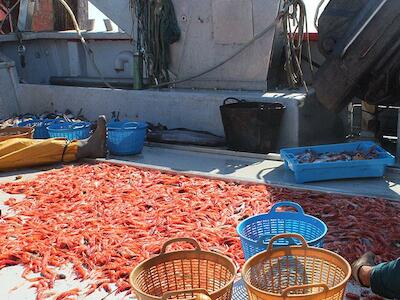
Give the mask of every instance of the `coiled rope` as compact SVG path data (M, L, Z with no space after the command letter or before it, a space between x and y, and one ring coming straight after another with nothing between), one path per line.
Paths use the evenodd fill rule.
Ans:
M282 8L277 17L272 23L239 49L224 60L214 66L195 75L180 79L157 84L152 86L152 88L159 88L177 84L193 80L211 72L222 66L236 57L261 38L267 33L272 30L282 21L284 26L286 41L285 49L286 55L286 60L285 69L287 73L288 83L290 87L296 87L303 86L306 92L308 92L308 88L303 75L301 64L302 50L304 39L304 35L306 35L307 45L307 52L310 63L312 61L311 54L310 42L308 30L306 9L303 0L282 0ZM311 71L313 72L313 66L310 64Z

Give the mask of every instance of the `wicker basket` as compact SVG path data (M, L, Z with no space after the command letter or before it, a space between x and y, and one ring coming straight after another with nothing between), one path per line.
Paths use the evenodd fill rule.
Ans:
M250 300L290 299L303 300L338 300L343 299L347 283L351 275L351 269L349 264L345 259L338 255L325 249L309 247L303 237L297 234L280 234L271 239L267 251L262 252L254 256L245 263L242 270L242 276L249 294ZM298 239L302 242L302 246L296 246L277 248L272 248L273 242L283 238L294 238Z
M166 242L162 247L160 255L149 259L141 263L134 269L130 275L130 283L135 293L139 300L194 299L231 300L233 284L236 273L236 269L233 263L229 258L217 253L206 251L202 251L197 241L190 238L177 238ZM170 245L178 242L186 242L191 244L196 248L193 250L185 250L166 253L166 248Z
M30 127L20 127L22 128L14 127L6 127L8 128L0 129L0 142L13 138L27 138L31 139L33 135L34 129Z

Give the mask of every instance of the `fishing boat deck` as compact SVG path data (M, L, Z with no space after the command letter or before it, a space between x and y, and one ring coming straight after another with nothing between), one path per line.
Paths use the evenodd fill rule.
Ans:
M388 170L385 178L356 180L346 180L314 183L308 184L296 184L290 171L285 170L283 163L277 155L264 155L241 153L197 147L186 147L180 146L148 144L141 155L130 157L111 157L107 161L118 164L126 164L139 167L163 170L169 172L177 172L190 175L204 176L210 178L223 178L227 180L235 180L258 183L263 182L271 184L299 189L307 189L333 193L379 197L392 200L400 201L400 174L394 170ZM0 271L0 299L17 299L26 300L35 299L35 289L29 289L30 284L20 277L24 269L20 265L6 268ZM0 182L14 182L18 180L28 180L47 170L41 168L5 173L1 175ZM62 271L67 275L67 280L57 281L54 289L61 292L77 287L84 288L88 282L82 282L72 279L71 268ZM243 286L240 280L235 286L234 299L244 299L245 294ZM108 294L103 291L98 291L84 299L101 299ZM9 196L0 191L0 208L3 212L7 208L3 203ZM110 295L105 299L135 299L124 297L124 293L117 295ZM358 292L360 288L350 283L347 291Z
M135 166L153 168L209 177L257 183L266 183L274 185L319 191L323 192L382 198L400 201L400 169L388 169L384 178L377 178L342 180L319 182L303 184L297 184L291 171L285 169L284 163L280 159L279 155L273 154L269 155L242 153L224 150L199 147L180 146L155 144L148 144L141 155L130 157L111 157L108 161L117 163L130 164Z
M268 155L236 152L220 149L201 147L169 145L163 144L147 144L140 155L124 157L112 157L95 160L148 168L194 175L255 183L266 183L274 185L332 193L382 198L391 200L400 201L400 169L391 168L387 170L383 178L356 179L316 182L303 184L296 183L292 172L287 170L277 154ZM16 176L21 176L26 179L33 176L42 170L54 168L47 168L33 169L4 173L0 178L0 182L14 181Z

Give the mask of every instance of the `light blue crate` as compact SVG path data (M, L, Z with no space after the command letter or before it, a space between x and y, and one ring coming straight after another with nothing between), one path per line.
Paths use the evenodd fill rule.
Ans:
M247 260L256 254L267 249L270 239L278 234L289 233L296 233L302 235L310 246L318 247L322 248L324 243L324 238L328 230L326 224L317 218L310 215L305 214L303 209L299 204L288 201L276 203L267 214L260 214L249 218L243 221L238 225L237 230L241 240L241 243L245 258ZM280 239L273 246L287 246L300 243L299 241L291 239ZM280 207L289 207L294 208L296 212L289 211L281 212L275 211Z
M47 127L49 134L51 138L64 138L68 140L80 140L88 138L90 136L91 124L90 122L66 122L64 123L56 123L51 125Z
M111 154L123 156L128 155L133 155L141 153L143 149L146 137L148 125L144 122L136 122L125 121L121 122L112 122L107 125L107 147Z
M34 133L33 138L36 139L46 139L50 137L47 127L55 123L60 123L65 121L62 119L34 119L28 121L20 122L17 127L33 127L34 129Z
M395 161L395 157L373 142L356 142L350 143L303 147L282 149L280 154L285 163L286 167L294 172L296 183L302 183L328 180L341 179L375 177L383 177L386 166L394 165ZM378 154L377 158L368 160L361 160L309 163L300 163L295 156L308 151L313 151L317 153L325 153L329 152L334 153L362 151L367 152L374 146Z

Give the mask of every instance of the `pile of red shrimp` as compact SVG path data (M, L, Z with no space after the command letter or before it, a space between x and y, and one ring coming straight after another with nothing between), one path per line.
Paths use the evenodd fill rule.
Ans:
M203 249L214 250L224 253L240 264L244 262L239 238L236 232L236 225L248 216L268 212L272 204L289 199L301 204L306 212L323 220L329 227L324 247L340 254L351 261L364 252L370 250L378 254L378 261L390 260L400 256L399 242L400 238L400 204L386 200L344 196L258 185L243 184L193 177L189 177L102 163L103 164L70 166L43 174L31 181L2 184L0 189L10 194L24 194L25 198L19 201L11 197L6 203L10 208L10 213L0 216L0 269L13 265L22 265L25 269L23 277L29 279L37 290L37 299L43 299L56 280L63 280L56 268L72 263L77 279L96 279L83 293L89 294L98 289L110 290L110 284L115 284L120 292L129 290L128 276L131 270L141 261L158 254L163 243L169 239L184 236L196 238ZM60 299L79 294L79 290L74 289L65 293ZM32 278L36 273L41 275Z

